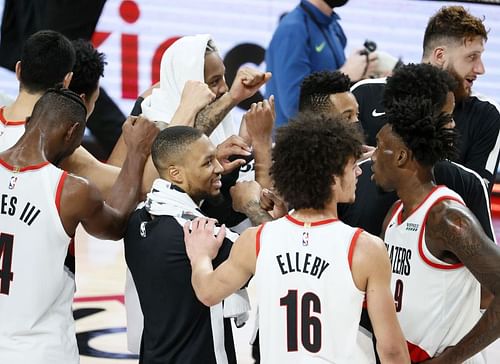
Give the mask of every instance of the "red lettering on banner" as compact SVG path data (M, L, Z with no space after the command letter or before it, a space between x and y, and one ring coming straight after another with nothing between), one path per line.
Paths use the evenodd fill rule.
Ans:
M138 35L122 34L121 39L121 50L122 55L121 59L122 63L122 98L129 99L136 99L138 95Z
M98 48L111 34L111 32L101 32L95 31L92 37L91 41L94 47L94 48Z

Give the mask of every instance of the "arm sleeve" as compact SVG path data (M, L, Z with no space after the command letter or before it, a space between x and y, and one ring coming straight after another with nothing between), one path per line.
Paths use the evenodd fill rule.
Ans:
M491 105L484 114L480 121L481 128L478 130L478 134L474 137L474 142L471 146L463 162L465 166L475 171L488 182L488 191L491 193L495 178L499 160L500 144L500 115L495 106Z
M298 109L300 86L303 79L312 72L309 56L310 46L307 40L308 34L304 24L295 23L284 25L279 28L276 39L273 41L272 50L274 57L281 57L280 66L273 69L273 78L275 78L277 89L277 93L276 97L279 98L283 110L287 119L294 116Z

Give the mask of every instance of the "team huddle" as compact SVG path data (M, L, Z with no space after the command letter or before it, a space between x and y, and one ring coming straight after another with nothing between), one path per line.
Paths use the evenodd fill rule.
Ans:
M247 321L250 304L246 289L250 281L255 282L257 315L254 360L264 363L486 363L482 351L500 336L500 253L491 224L489 200L499 157L500 114L494 104L471 92L473 81L485 71L481 58L488 35L482 20L458 6L443 7L429 19L424 38L422 63L397 66L385 79L351 79L345 71L313 70L298 84L297 113L275 129L280 93L251 105L237 130L230 110L251 96L276 75L243 66L229 88L224 78L225 68L214 42L208 34L182 37L166 50L161 61L160 82L141 94L107 163L100 162L81 146L86 124L99 94L99 81L104 69L104 56L85 41L70 41L57 31L38 31L28 39L16 68L20 94L0 111L0 363L79 363L79 356L71 307L75 290L74 259L75 230L80 223L88 233L101 239L123 240L127 267L126 305L128 349L140 355L139 363L237 363L232 321L239 327Z

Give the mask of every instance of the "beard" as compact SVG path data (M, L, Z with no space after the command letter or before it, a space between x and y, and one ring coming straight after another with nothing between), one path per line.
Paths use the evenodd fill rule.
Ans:
M466 99L470 96L471 90L467 90L464 85L465 81L465 78L464 78L458 74L453 66L454 65L449 65L446 69L458 83L457 87L453 91L455 97L455 101L457 104Z

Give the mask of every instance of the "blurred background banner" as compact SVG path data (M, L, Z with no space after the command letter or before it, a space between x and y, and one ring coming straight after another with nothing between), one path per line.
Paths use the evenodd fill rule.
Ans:
M232 81L238 67L247 64L264 70L264 52L279 21L280 16L297 5L298 0L255 0L250 2L245 0L98 0L87 1L59 0L60 5L52 8L60 10L51 17L64 18L60 12L64 5L71 7L74 13L98 18L92 38L98 49L106 54L108 64L101 84L125 114L129 113L136 97L152 83L159 79L159 70L162 53L180 36L199 33L210 33L214 38L226 63L228 84ZM361 47L366 38L375 41L379 49L401 58L406 62L420 62L423 33L428 19L437 9L445 5L462 4L477 16L484 16L486 25L490 30L484 58L486 73L474 83L475 90L500 101L500 6L476 3L499 3L499 1L456 2L411 0L350 0L348 4L338 10L348 41L346 53ZM44 22L32 11L46 0L6 0L18 4L27 4L22 11L26 19L17 19L17 23L26 26L35 22ZM18 87L14 74L2 67L0 71L0 90L12 96L16 96ZM15 55L20 49L0 47L0 60L9 52ZM66 19L68 24L78 23L78 17L71 15ZM4 0L0 0L0 9L4 10Z

